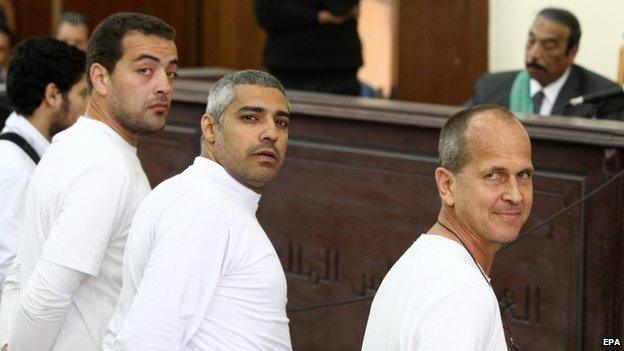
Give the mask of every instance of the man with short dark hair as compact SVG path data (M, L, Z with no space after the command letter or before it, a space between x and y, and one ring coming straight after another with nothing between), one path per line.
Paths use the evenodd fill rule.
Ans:
M255 217L263 188L275 178L284 160L288 138L289 105L281 84L269 74L256 71L242 71L225 76L212 87L209 93L206 112L201 121L202 137L202 154L182 173L162 183L145 199L134 218L125 252L123 285L116 312L109 325L109 331L104 341L104 350L290 350L291 346L286 311L286 281L280 261L272 244Z
M426 233L421 235L394 265L384 279L373 301L364 339L363 351L390 350L446 350L497 351L507 350L498 302L490 284L490 274L495 254L503 244L514 240L528 217L532 206L532 177L533 171L530 140L521 123L506 109L492 105L484 105L458 112L447 121L440 134L439 148L440 166L435 171L435 179L442 205L437 221ZM510 337L509 346L515 342Z
M87 51L87 68L90 99L85 114L70 128L55 137L49 151L44 156L33 174L26 197L23 239L18 257L21 261L21 293L9 345L12 351L63 350L100 350L103 337L121 287L121 264L129 227L136 208L151 188L136 154L139 135L159 131L164 127L169 110L178 61L173 28L155 17L133 13L118 13L107 18L95 29Z
M26 191L31 176L39 159L49 147L52 136L72 125L79 116L84 113L86 104L85 53L55 39L42 37L28 39L17 46L10 65L8 81L8 97L16 110L8 118L0 136L0 194L2 200L0 204L0 284L4 281L4 277L16 254L20 240Z
M578 116L614 119L621 119L624 111L624 98L620 96L572 107L569 102L572 98L618 87L617 84L601 76L573 63L578 50L581 31L580 25L576 17L568 11L555 8L546 8L539 12L529 32L525 50L525 60L526 70L503 72L483 75L477 81L474 95L469 102L472 106L485 103L494 103L508 107L513 113L548 115Z
M62 12L59 17L55 32L55 36L57 39L77 47L81 50L86 51L90 30L89 22L86 16L82 14L73 12Z

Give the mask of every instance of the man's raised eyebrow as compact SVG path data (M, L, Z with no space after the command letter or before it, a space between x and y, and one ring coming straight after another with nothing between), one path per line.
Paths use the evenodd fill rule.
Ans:
M152 55L146 54L141 54L136 58L132 61L137 62L145 59L157 62L161 62L161 60L157 57ZM168 62L169 65L178 65L178 59L174 59Z

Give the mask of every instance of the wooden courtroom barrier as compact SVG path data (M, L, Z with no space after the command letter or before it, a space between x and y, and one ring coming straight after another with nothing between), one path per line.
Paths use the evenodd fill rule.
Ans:
M258 217L275 246L286 273L288 284L288 304L292 341L294 350L360 350L373 294L390 267L413 242L435 222L440 205L434 180L439 129L457 107L347 97L290 91L289 95L293 114L287 155L280 177L268 186L262 197ZM502 309L522 350L597 350L602 348L602 338L624 337L623 306L624 273L623 242L623 181L619 178L591 197L543 226L531 231L538 224L606 182L623 168L624 122L557 117L520 116L532 139L535 172L533 212L523 230L526 235L500 251L494 263L492 283ZM184 169L199 152L199 120L204 111L209 82L178 80L168 124L162 133L142 138L139 155L153 186Z

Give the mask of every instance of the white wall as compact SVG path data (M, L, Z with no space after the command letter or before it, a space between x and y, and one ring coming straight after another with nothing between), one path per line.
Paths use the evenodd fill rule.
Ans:
M582 33L579 50L575 62L614 80L616 79L619 59L619 47L623 44L624 24L624 0L490 0L489 5L489 72L513 69L519 69L524 67L524 47L528 31L536 14L544 7L559 7L567 9L576 15L580 22Z

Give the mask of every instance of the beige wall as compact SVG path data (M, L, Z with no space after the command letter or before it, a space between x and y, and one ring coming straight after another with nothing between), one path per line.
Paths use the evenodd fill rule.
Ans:
M524 47L527 33L534 18L541 8L550 6L566 8L577 16L581 24L582 34L579 53L576 58L576 62L611 79L616 79L618 64L619 46L623 43L624 25L624 0L550 0L546 1L532 0L490 0L489 49L489 70L492 72L511 69L518 69L524 67Z
M360 5L360 16L358 25L358 29L363 47L363 54L364 64L358 73L359 79L382 91L383 96L388 96L391 88L391 59L392 37L392 2L387 0L361 0Z

